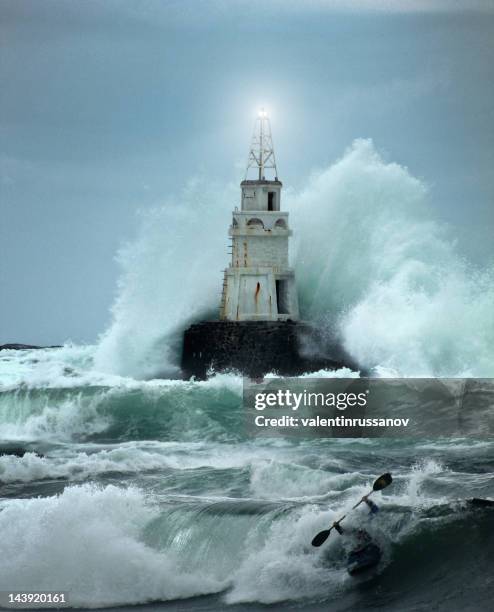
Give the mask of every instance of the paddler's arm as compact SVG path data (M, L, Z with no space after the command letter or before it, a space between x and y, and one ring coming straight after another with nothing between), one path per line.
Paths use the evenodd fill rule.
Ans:
M367 498L367 496L363 498L363 500L369 508L370 512L370 514L375 514L379 511L379 507L372 501Z

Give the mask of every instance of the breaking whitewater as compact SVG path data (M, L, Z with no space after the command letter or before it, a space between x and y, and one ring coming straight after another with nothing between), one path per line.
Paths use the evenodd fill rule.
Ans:
M202 382L179 380L180 333L191 321L214 315L226 256L225 230L239 189L234 185L207 191L198 180L187 187L179 204L170 202L143 217L139 238L121 252L122 276L110 326L95 346L67 345L59 349L0 351L0 438L2 447L23 448L32 453L0 456L0 591L66 591L72 607L135 606L169 610L246 610L294 608L308 610L488 610L493 598L494 514L491 508L470 508L462 499L494 497L494 443L488 440L253 439L246 435L242 410L242 379L236 374L217 374ZM335 165L312 177L305 191L288 193L283 200L295 231L294 258L303 316L327 330L328 346L337 339L358 363L378 376L494 376L494 286L492 269L477 270L457 254L452 236L430 216L427 188L400 165L384 162L369 141L357 141ZM347 574L345 540L334 533L319 550L309 544L316 533L350 509L379 474L391 471L394 484L374 497L381 510L371 522L360 507L345 524L365 527L384 552L376 574L357 580ZM358 372L314 372L318 376L358 376ZM200 242L201 257L193 254Z

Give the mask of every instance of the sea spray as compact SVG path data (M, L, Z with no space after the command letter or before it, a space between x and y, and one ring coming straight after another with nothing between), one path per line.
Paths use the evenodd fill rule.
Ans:
M290 212L294 231L294 260L302 317L325 329L328 344L339 341L357 362L377 374L411 376L492 376L494 372L494 277L492 269L476 270L458 255L453 239L433 216L427 186L404 167L384 161L370 140L356 140L339 161L321 172L313 174L303 189L286 193L282 207ZM137 239L120 252L122 271L111 327L102 335L95 357L96 370L138 378L179 375L182 332L191 321L217 316L222 269L228 264L226 233L232 208L239 196L237 187L231 183L225 190L200 180L191 183L179 199L144 215Z
M102 371L139 378L150 378L156 376L177 376L182 333L190 321L216 315L219 304L219 293L222 281L221 272L227 264L227 230L231 208L239 197L234 185L219 186L203 179L193 179L176 201L168 201L162 206L141 214L141 223L136 240L122 248L117 257L123 270L118 285L118 294L112 309L112 324L102 336L95 357L95 367Z
M461 259L444 227L432 218L427 187L398 164L385 162L370 140L357 140L334 165L312 177L308 186L299 193L291 193L289 205L296 237L296 271L303 312L306 317L328 328L330 341L338 338L352 357L363 366L402 376L492 376L494 372L494 269L476 270Z

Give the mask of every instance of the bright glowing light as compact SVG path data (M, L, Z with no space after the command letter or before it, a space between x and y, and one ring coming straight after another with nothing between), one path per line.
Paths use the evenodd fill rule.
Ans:
M261 108L258 113L260 118L264 118L267 117L267 113L264 108Z

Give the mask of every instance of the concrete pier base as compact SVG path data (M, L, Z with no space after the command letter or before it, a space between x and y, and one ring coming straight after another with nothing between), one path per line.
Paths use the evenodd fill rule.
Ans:
M340 352L328 357L315 353L309 349L316 346L320 339L318 331L306 323L290 321L207 321L190 326L185 332L181 366L185 377L206 378L208 371L237 371L252 378L259 378L268 373L274 372L282 376L295 376L308 372L324 369L338 369L342 367L359 368Z

